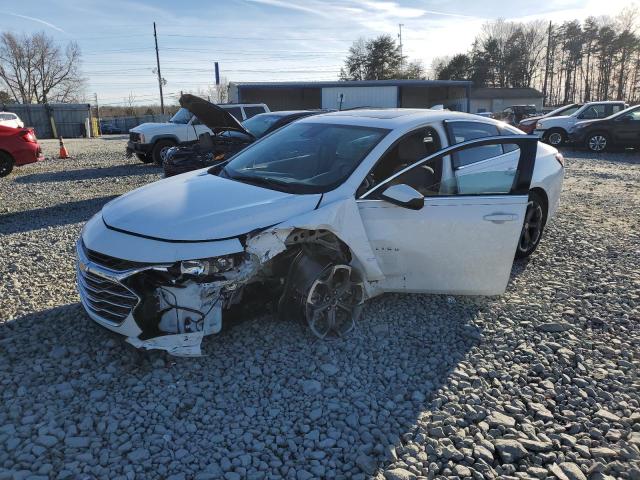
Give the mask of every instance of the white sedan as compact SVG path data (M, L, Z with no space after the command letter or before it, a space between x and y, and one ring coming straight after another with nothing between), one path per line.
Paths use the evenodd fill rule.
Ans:
M252 297L252 291L268 292L276 298L280 315L303 318L313 333L321 338L348 333L358 318L364 301L384 292L411 292L471 295L496 295L505 291L514 258L530 255L538 245L545 225L557 211L564 172L562 156L554 149L506 124L474 115L440 110L348 110L305 118L268 135L221 165L155 182L111 201L85 225L78 243L78 286L84 308L96 323L125 336L128 342L140 348L165 350L175 355L199 355L202 337L221 331L223 311Z

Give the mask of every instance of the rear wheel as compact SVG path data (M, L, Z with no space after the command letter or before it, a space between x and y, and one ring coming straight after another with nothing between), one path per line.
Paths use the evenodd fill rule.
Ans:
M142 162L146 164L153 162L153 158L152 155L148 154L146 154L136 153L136 157Z
M12 172L14 165L14 160L11 155L5 152L0 152L0 177L4 177L8 175Z
M589 150L597 153L601 152L605 150L609 147L609 140L607 135L603 133L595 133L589 135L586 141L586 145Z
M164 156L169 148L176 146L176 142L172 140L162 139L164 140L158 140L155 144L152 151L152 158L155 163L162 166Z
M523 226L517 248L516 253L516 258L525 258L531 255L535 250L540 242L546 221L546 205L542 196L538 193L532 191L529 195L529 199L525 215Z
M566 133L561 129L552 129L545 135L544 140L549 144L555 147L559 146L565 143L567 139Z

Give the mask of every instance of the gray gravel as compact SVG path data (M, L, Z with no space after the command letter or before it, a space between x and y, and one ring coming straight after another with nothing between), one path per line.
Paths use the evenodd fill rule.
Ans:
M84 222L112 197L159 178L159 169L123 157L123 136L106 139L67 141L73 160L52 160L20 168L0 183L0 479L161 478L175 479L344 478L410 479L419 478L548 478L571 479L640 478L640 213L640 161L638 154L606 154L599 158L570 151L561 211L531 261L515 263L507 294L493 298L405 295L386 295L367 303L358 331L347 340L334 343L317 342L302 328L259 312L203 341L204 359L179 359L131 350L120 339L90 322L79 304L74 285L74 243ZM57 143L44 141L45 154L57 154Z

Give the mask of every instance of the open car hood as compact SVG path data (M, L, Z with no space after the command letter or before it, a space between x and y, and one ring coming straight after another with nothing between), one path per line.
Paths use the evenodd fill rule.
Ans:
M246 130L236 118L224 109L197 96L189 94L183 94L178 101L181 106L189 111L199 119L201 123L205 125L215 133L231 130L239 131L248 135L253 138L252 134Z

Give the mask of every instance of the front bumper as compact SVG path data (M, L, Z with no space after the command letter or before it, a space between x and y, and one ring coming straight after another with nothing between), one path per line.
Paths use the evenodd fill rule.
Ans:
M543 138L544 135L546 131L546 129L534 129L533 132L533 134L537 136L539 138Z
M568 139L568 143L572 144L573 145L579 145L584 144L586 140L587 132L578 130L579 131L573 131L569 133Z
M138 142L134 142L130 140L127 144L126 151L127 157L131 157L134 154L140 154L147 155L151 153L154 145L148 144L143 144Z

